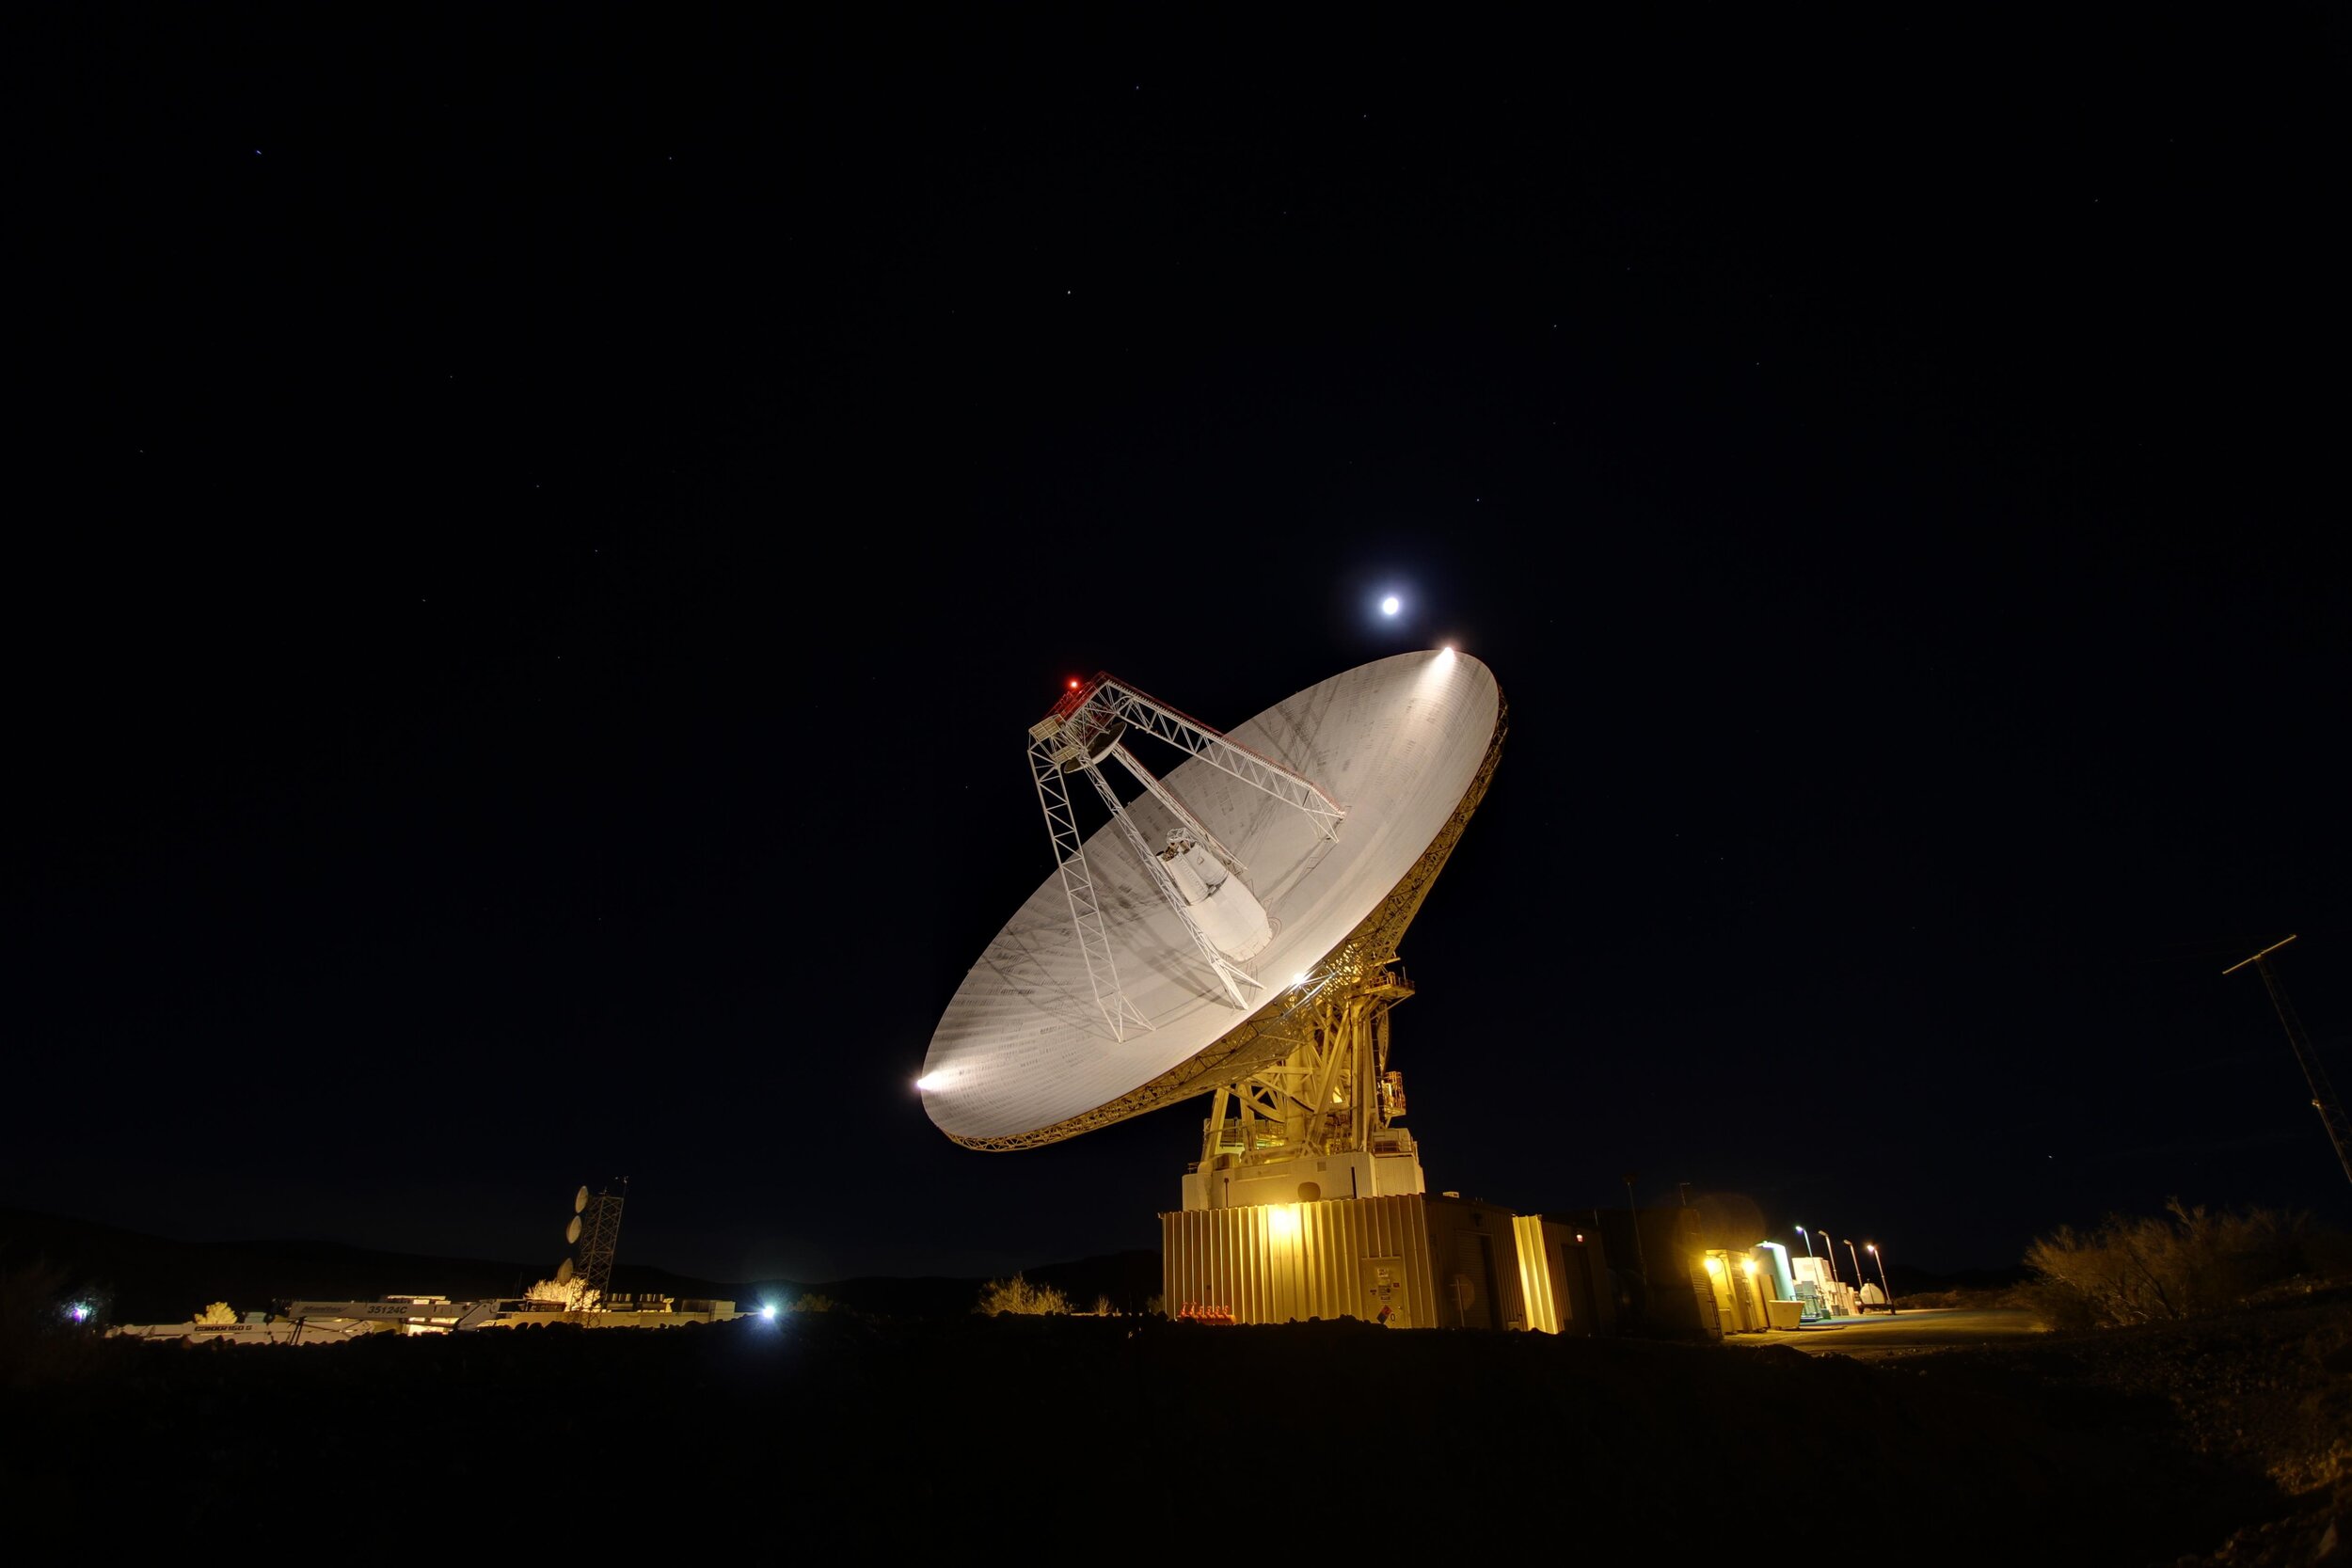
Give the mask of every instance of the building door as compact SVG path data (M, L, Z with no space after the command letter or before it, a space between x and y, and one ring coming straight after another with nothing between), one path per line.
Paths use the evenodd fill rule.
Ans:
M1494 1280L1490 1239L1484 1232L1466 1230L1456 1234L1454 1250L1455 1266L1448 1284L1456 1323L1463 1327L1490 1328L1496 1326Z

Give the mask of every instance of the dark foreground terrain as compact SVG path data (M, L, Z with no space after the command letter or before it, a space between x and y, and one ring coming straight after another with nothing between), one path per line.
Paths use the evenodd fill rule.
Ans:
M2312 1561L2335 1510L2352 1420L2352 1307L2315 1297L2191 1329L2053 1337L1873 1362L1793 1350L1384 1329L1350 1322L1248 1329L1123 1317L889 1321L841 1311L646 1333L543 1328L316 1347L199 1347L87 1339L19 1368L0 1422L0 1486L13 1544L84 1551L143 1537L265 1560L551 1545L683 1554L915 1550L1042 1558L1371 1554L1442 1549L1435 1562L1548 1538L1547 1558L1613 1548L1669 1561L1830 1538L1878 1561L2266 1562Z

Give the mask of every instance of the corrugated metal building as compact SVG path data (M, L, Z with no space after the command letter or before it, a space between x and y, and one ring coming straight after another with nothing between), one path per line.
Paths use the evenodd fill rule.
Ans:
M1606 1238L1610 1256L1627 1275L1632 1304L1632 1319L1624 1331L1656 1337L1716 1339L1726 1330L1705 1263L1705 1240L1699 1212L1689 1207L1661 1207L1638 1210L1599 1210L1593 1216Z
M1166 1212L1161 1215L1165 1305L1171 1314L1252 1323L1352 1317L1399 1327L1466 1327L1596 1334L1614 1326L1599 1237L1484 1201L1415 1194Z

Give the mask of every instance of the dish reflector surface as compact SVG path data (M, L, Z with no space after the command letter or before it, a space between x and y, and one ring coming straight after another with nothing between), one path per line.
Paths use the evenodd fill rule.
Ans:
M1231 739L1314 781L1347 811L1335 841L1323 838L1311 818L1195 756L1163 776L1168 788L1246 865L1245 879L1272 920L1273 940L1243 968L1265 983L1248 1014L1235 1009L1118 828L1106 820L1085 843L1122 991L1153 1027L1116 1038L1096 1002L1059 875L1050 873L986 948L949 1003L930 1044L923 1074L925 1108L936 1125L960 1143L1049 1142L1198 1092L1181 1069L1251 1022L1288 1009L1294 982L1317 971L1411 874L1489 773L1502 736L1503 704L1492 672L1472 657L1444 650L1392 656L1328 678L1226 732ZM1148 795L1127 807L1148 840L1176 821Z

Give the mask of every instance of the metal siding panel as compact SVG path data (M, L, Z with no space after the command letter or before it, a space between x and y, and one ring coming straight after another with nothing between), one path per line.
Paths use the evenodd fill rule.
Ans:
M1532 1330L1557 1334L1560 1330L1557 1301L1551 1284L1541 1218L1537 1216L1514 1216L1512 1228L1526 1307L1526 1324Z
M1503 1307L1501 1321L1495 1326L1507 1328L1516 1323L1522 1331L1534 1323L1533 1310L1525 1289L1525 1275L1519 1261L1520 1248L1517 1232L1517 1216L1505 1214L1512 1223L1494 1234L1497 1251L1507 1247L1513 1256L1495 1259L1496 1287Z
M1416 1194L1375 1198L1336 1199L1295 1206L1296 1235L1275 1232L1275 1206L1173 1212L1162 1215L1164 1309L1178 1313L1186 1305L1229 1307L1238 1322L1258 1323L1361 1315L1359 1262L1369 1258L1392 1257L1402 1259L1407 1320L1426 1327L1438 1321L1423 1198Z

